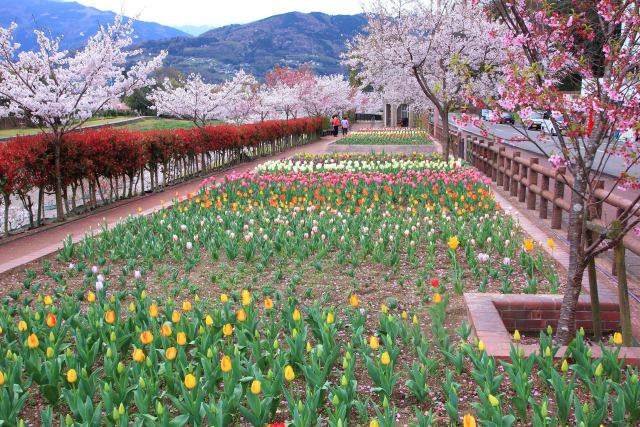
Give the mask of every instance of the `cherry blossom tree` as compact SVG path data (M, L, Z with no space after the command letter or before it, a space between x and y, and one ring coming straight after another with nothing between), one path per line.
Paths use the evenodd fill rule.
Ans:
M200 75L192 74L180 85L175 85L167 80L163 87L158 88L151 93L149 97L158 115L167 115L193 121L200 129L213 119L225 119L230 113L230 108L244 99L251 95L251 87L256 84L255 77L241 70L230 79L220 84L212 84L204 82Z
M305 89L301 90L301 103L306 114L310 116L328 116L332 114L353 109L356 107L358 88L352 88L347 80L341 75L317 76L309 83Z
M634 132L640 130L640 2L628 0L569 0L560 2L541 0L493 0L488 5L496 17L509 28L502 42L508 56L502 71L505 77L499 88L500 97L495 110L518 111L525 124L533 111L546 112L558 136L552 138L522 131L522 137L534 143L554 166L564 166L572 178L568 233L570 246L567 289L564 296L557 333L560 341L566 343L575 336L575 312L582 285L583 272L596 256L618 245L627 233L639 226L640 195L633 197L629 208L621 210L594 234L588 221L601 215L604 197L595 197L607 163L615 156L622 157L625 166L611 188L639 188L637 177L631 173L638 160L638 143ZM567 97L561 90L568 81L583 87L580 97ZM628 312L622 318L624 341L628 344L631 339L630 322ZM621 307L629 305L626 291L620 288ZM597 289L593 289L592 298L597 297ZM618 134L630 136L618 139Z
M125 22L118 15L112 25L102 26L88 41L85 47L73 52L60 50L60 39L51 39L41 31L35 31L39 50L19 52L20 46L12 40L17 27L14 22L7 28L0 28L0 97L6 101L0 105L0 116L14 115L20 117L27 117L44 132L51 133L54 146L55 166L55 191L58 220L64 219L62 174L61 167L61 148L64 135L78 128L98 111L110 106L122 96L131 93L134 89L152 84L151 73L161 65L166 51L148 61L139 62L126 70L127 60L140 52L126 49L132 44L132 21Z
M445 0L434 2L423 0L375 0L368 12L368 24L363 33L351 41L345 62L357 71L359 79L366 85L372 85L387 94L392 94L400 87L415 89L413 93L422 93L438 113L443 125L445 138L445 158L449 153L449 111L466 103L468 95L485 96L493 91L492 78L503 57L502 50L499 44L500 25L487 19L487 15L459 0Z

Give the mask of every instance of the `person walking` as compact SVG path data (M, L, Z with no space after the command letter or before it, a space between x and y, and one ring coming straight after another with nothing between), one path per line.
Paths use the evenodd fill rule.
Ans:
M349 122L346 116L344 116L341 122L342 131L342 135L345 136L348 134L349 124Z
M338 135L340 124L340 120L337 114L332 117L333 135L335 137L339 136Z

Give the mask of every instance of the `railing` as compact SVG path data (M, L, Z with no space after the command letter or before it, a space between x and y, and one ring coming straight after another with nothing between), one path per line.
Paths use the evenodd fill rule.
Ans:
M570 211L570 203L565 198L565 192L568 196L574 178L567 173L564 167L554 168L542 166L538 157L523 157L519 150L508 150L503 146L497 146L495 136L484 137L471 132L458 130L450 132L450 152L457 157L464 159L482 172L506 192L515 197L530 210L538 210L538 214L541 219L548 219L550 208L551 212L550 224L553 229L562 229L563 213ZM616 211L616 217L633 205L631 201L613 194L604 189L604 181L598 181L594 196L600 202L595 212L590 219L592 224L601 229L610 227L603 220L603 207L607 206ZM627 235L624 239L624 247L640 257L640 239ZM441 126L428 123L426 129L436 140L443 141L443 132Z

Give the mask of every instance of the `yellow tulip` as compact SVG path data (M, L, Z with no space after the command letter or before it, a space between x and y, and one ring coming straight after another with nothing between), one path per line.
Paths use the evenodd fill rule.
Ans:
M141 344L147 345L153 342L154 338L153 334L149 330L142 332L140 336L140 341L143 343Z
M378 427L380 426L378 421L376 419L372 419L370 422L369 427Z
M45 305L49 305L53 304L53 300L51 296L50 295L46 295L44 298L44 303Z
M486 349L484 342L481 340L479 340L478 343L478 350L481 352L485 351L485 347Z
M251 385L251 393L255 395L259 395L261 392L261 382L258 380L253 380L253 381Z
M521 341L521 337L519 331L516 329L513 335L513 337L514 341L519 342Z
M192 308L191 302L187 300L183 302L182 308L184 312L189 312Z
M272 309L274 305L273 300L269 297L267 297L264 301L264 305L265 309L270 310Z
M159 312L158 308L156 304L152 304L149 308L148 310L149 314L152 318L154 318L158 317L159 313Z
M452 236L448 241L448 245L450 249L454 251L458 248L460 243L457 237L458 236Z
M298 322L300 320L301 316L300 312L296 307L293 312L292 317L295 322Z
M251 301L251 293L247 290L243 290L241 294L242 300L242 304L243 306L247 306L250 305Z
M295 378L295 374L293 368L289 365L288 364L285 368L284 373L285 379L290 382L294 380Z
M27 324L24 320L20 320L18 324L18 330L21 332L23 332L27 330Z
M387 305L383 304L381 306L381 312L384 314L386 314L388 311Z
M0 386L3 386L5 383L5 375L1 370L0 372Z
M440 293L437 292L433 294L432 300L435 304L439 304L441 302L442 298Z
M369 342L370 348L374 350L378 349L380 345L379 343L379 339L375 336L371 336Z
M389 353L385 351L381 356L381 363L386 366L387 365L389 365L391 361Z
M211 316L209 315L207 315L205 319L205 322L206 326L212 326L214 322Z
M354 293L352 294L351 295L349 301L351 306L355 308L359 305L359 300L358 296Z
M186 334L183 332L179 332L177 335L177 344L181 346L187 345L186 344L187 340L186 338Z
M46 354L46 355L48 359L52 359L54 357L55 353L53 348L51 347L47 347Z
M224 303L228 302L229 298L228 295L223 293L222 295L221 293L220 300L223 304Z
M69 383L75 383L77 380L77 373L75 369L69 369L66 376Z
M489 394L488 399L490 403L493 407L497 407L499 405L499 401L496 397L491 394Z
M525 239L524 242L524 247L526 252L532 252L534 247L534 243L532 239Z
M171 336L172 335L172 331L171 326L167 323L168 324L164 324L161 329L161 335L165 337Z
M553 239L549 238L548 240L548 244L550 248L552 251L555 250L555 243Z
M27 341L27 345L30 349L34 349L38 347L39 346L39 342L38 337L34 334L33 333L28 337Z
M476 427L476 421L474 416L470 414L466 414L463 418L463 426L466 427Z
M105 322L109 324L113 324L114 323L116 319L116 315L115 311L111 310L108 310L105 314Z
M230 324L228 323L223 326L223 334L226 336L230 336L233 332L233 326Z
M174 347L170 347L166 349L165 354L166 359L170 361L174 360L177 356L177 349Z
M96 298L96 295L92 292L88 292L87 297L86 297L88 302L91 303L95 302Z
M334 316L332 312L327 313L326 322L328 324L332 324L334 321Z
M172 318L171 319L173 323L177 323L179 322L181 317L180 313L176 310L173 310L172 314Z
M246 311L243 309L239 309L236 315L236 317L239 322L243 322L246 320L247 316Z
M226 373L232 370L232 363L230 357L226 355L224 355L221 360L220 365L221 363L221 370Z
M186 388L190 390L191 390L196 387L197 382L195 376L191 374L187 374L185 377L184 382Z
M620 346L623 344L623 338L621 333L619 332L615 332L613 336L613 341L615 345Z
M145 355L142 349L135 349L132 356L133 360L138 363L141 363L145 361Z
M561 371L565 373L568 371L568 364L566 359L564 359L561 365Z

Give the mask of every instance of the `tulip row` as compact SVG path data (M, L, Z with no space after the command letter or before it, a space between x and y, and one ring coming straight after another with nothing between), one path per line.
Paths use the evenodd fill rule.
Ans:
M404 129L400 130L396 129L383 129L381 130L375 130L355 131L351 132L346 136L339 140L336 144L357 145L431 145L433 142L427 132L422 130Z
M604 348L602 358L593 358L580 335L569 349L574 365L552 361L558 350L548 333L540 335L540 354L524 358L518 333L509 363L499 364L485 353L484 343L471 340L471 328L451 306L460 304L463 291L527 292L529 278L536 281L536 289L552 290L551 266L533 241L523 239L514 219L501 213L479 172L461 165L444 165L419 155L349 158L337 155L296 158L310 165L309 169L294 171L276 164L272 171L260 169L211 185L207 180L199 193L174 200L175 205L150 216L132 216L118 226L74 244L68 239L56 257L27 267L18 289L14 279L2 279L0 321L0 401L0 417L8 425L17 425L22 417L32 424L77 426L266 425L394 426L403 423L415 425L513 425L516 421L541 426L572 423L598 426L602 412L635 424L640 416L634 405L640 395L636 371L617 361L618 342ZM317 164L365 161L371 168L325 170ZM388 166L408 161L424 166L395 170ZM35 411L33 399L46 403L44 411Z

